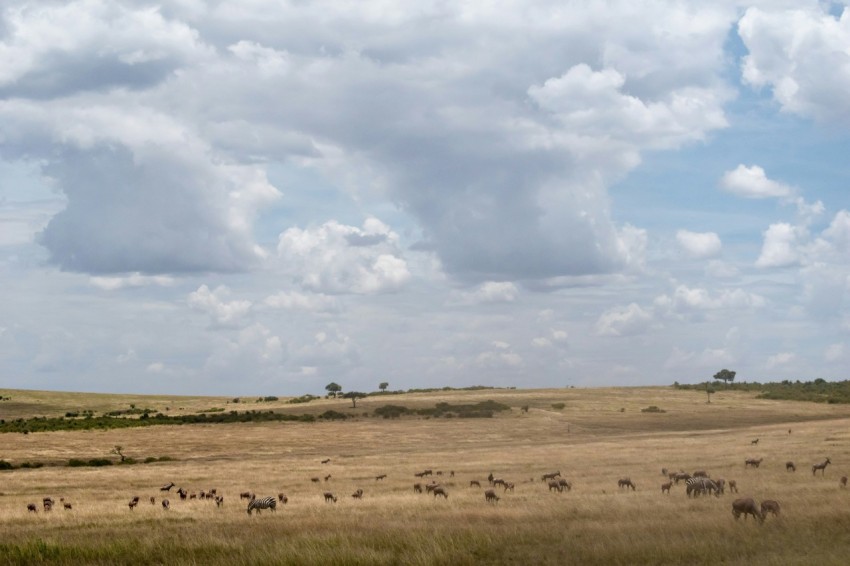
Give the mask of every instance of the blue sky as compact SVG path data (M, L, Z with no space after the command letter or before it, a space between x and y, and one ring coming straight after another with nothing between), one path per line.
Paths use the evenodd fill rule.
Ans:
M475 384L526 387L634 385L701 381L728 367L742 380L841 379L850 354L850 321L846 298L850 281L850 134L850 12L839 2L607 2L409 3L131 1L84 0L52 2L10 1L0 9L0 382L14 388L227 395L320 393L331 380L351 390Z

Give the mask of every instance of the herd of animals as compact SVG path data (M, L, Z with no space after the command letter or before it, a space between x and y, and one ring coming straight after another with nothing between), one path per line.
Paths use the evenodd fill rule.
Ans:
M661 473L669 480L660 485L662 494L669 494L672 486L683 482L687 496L713 495L719 497L729 489L730 493L738 493L736 480L712 479L705 470L697 470L692 474L682 471L668 471L665 467ZM778 501L765 499L760 505L751 497L739 497L732 502L732 513L735 519L751 516L762 523L769 514L779 516L781 507ZM254 510L259 514L263 510L276 511L278 503L287 504L288 498L283 492L275 496L257 497L253 492L241 492L240 500L248 500L246 513L250 516ZM503 495L509 491L513 492L516 484L494 476L492 471L487 478L489 487L483 491L485 502L494 504L502 499L495 489L501 486ZM210 500L220 507L224 504L224 497L215 489L190 493L180 486L175 492L180 500ZM540 475L540 480L548 486L548 490L560 493L572 490L572 483L561 477L560 470ZM447 500L449 495L447 486L433 480L424 485L418 482L413 484L413 491L417 493L432 494L435 498L442 497ZM637 487L629 477L618 479L618 489L636 491ZM814 476L819 470L823 476L831 460L827 458L822 462L814 464L811 469ZM45 497L42 501L43 510L47 512L52 510L56 503L52 497ZM745 459L745 468L759 468L763 459ZM339 500L333 492L324 491L323 496L325 503L335 503ZM433 470L427 469L413 474L417 479L436 474ZM160 492L168 494L176 485L173 481L160 487ZM141 498L135 495L127 504L131 511L137 507ZM350 495L355 500L361 500L365 492L359 488ZM171 504L166 496L159 500L163 509L168 510ZM787 472L796 472L796 465L789 460L785 465ZM481 481L471 479L469 488L482 488ZM36 503L27 503L27 510L34 513L38 511ZM72 504L60 498L64 510L73 510ZM844 489L847 485L847 476L841 476L839 486ZM386 480L387 474L375 475L375 481ZM156 498L152 496L148 499L151 505L156 505ZM312 477L310 481L321 482L320 477ZM323 459L322 464L330 463L330 459ZM454 471L449 471L449 477L455 477ZM443 471L437 471L436 476L443 476ZM330 480L331 476L326 475L324 481Z

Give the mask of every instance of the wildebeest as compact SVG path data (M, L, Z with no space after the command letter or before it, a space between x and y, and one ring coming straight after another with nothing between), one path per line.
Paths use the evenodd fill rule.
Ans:
M385 479L387 476L387 474L381 474L376 476L375 475L375 480L377 481Z
M693 473L693 477L709 477L709 475L706 471L702 470L698 470Z
M549 473L542 475L541 479L544 481L550 480L561 475L559 470L555 472Z
M254 494L250 492L241 492L240 495L240 500L243 499L247 499L249 500L254 499Z
M796 472L796 467L793 461L787 461L785 465L786 467L786 471Z
M505 492L509 490L513 492L515 488L515 484L512 482L507 482L507 481L503 483L503 487Z
M746 520L747 515L751 515L762 523L764 520L764 515L757 506L755 502L752 498L739 498L732 502L732 512L736 520L743 514Z
M570 482L563 478L561 478L557 480L559 485L562 489L566 489L567 491L571 491L572 486Z
M440 485L435 482L431 482L431 483L425 485L426 493L430 493Z
M494 490L490 489L489 489L485 491L485 500L488 502L498 502L500 498L499 497L495 492Z
M691 478L691 475L685 472L679 472L674 474L672 478L671 477L678 486L679 481L686 481Z
M822 477L825 473L825 469L831 462L829 458L825 458L827 459L822 463L813 465L812 468L813 475L815 475L818 470L822 471Z
M760 508L762 516L766 517L767 513L769 512L776 516L780 515L780 506L778 502L774 500L764 500L761 504Z
M433 494L435 498L435 500L438 495L442 495L446 500L448 498L448 494L442 486L436 486L432 491Z
M845 488L846 488L848 478L846 477L848 476L842 476L840 479L840 487Z
M163 499L161 503L163 509L169 509L170 504L168 499Z
M421 483L415 483L413 486L414 492L417 493L422 493L423 490L422 485Z
M328 474L328 475L324 477L324 481L326 482L330 480L332 476L330 475L332 474Z
M72 504L67 502L64 502L63 504L63 508L66 510L72 510Z
M636 488L635 484L632 482L630 478L622 478L618 480L618 487L620 488L624 488L624 487L628 490L630 487L633 491L637 489Z
M363 490L358 488L352 495L352 498L357 499L362 499L363 491Z
M156 500L154 496L151 496L150 499L150 504L155 506Z
M169 483L165 485L160 488L160 491L170 491L176 484L172 482Z
M714 480L718 490L719 495L720 494L725 494L726 480L722 478L717 478L719 479Z
M221 507L224 501L224 497L222 496L216 495L215 498L215 502L217 507Z
M37 513L37 508L36 504L32 503L28 503L30 504L27 504L27 508L28 512L33 512Z
M471 480L470 483L470 487L471 487L475 486L480 488L481 486L479 481L477 480Z
M763 460L763 458L761 458L757 460L753 458L750 458L745 460L745 467L749 467L751 466L757 468L758 468Z
M324 498L325 502L331 502L335 503L337 502L337 498L333 493L329 492L324 492Z
M561 487L558 481L553 479L548 481L548 485L549 491L556 490L559 492L563 492L563 487Z
M728 484L729 486L730 492L738 493L738 490L736 480L729 480Z
M317 483L321 481L322 480L318 477L311 477L311 482Z

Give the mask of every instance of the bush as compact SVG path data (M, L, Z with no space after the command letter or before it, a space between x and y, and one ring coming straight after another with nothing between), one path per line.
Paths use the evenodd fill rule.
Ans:
M553 409L560 410L564 409L566 405L562 402L558 402L560 403L554 403L551 405Z
M95 459L90 459L87 465L94 467L100 467L113 465L113 462L111 460L103 458L97 458Z
M344 420L348 418L348 415L334 410L328 410L321 414L319 418L327 420Z
M68 467L83 467L87 466L87 464L84 460L73 458L68 460Z
M4 460L0 460L0 470L10 470L14 469L14 466L10 463Z
M44 466L44 464L40 462L24 462L19 465L20 468L27 469L36 469L40 468Z
M666 411L658 407L653 405L643 409L641 409L641 412L646 413L666 413Z

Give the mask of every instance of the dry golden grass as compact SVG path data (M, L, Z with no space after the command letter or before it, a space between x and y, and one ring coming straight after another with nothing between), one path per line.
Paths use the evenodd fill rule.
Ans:
M390 395L358 401L356 410L348 400L320 400L307 405L261 404L298 414L336 409L360 416L346 422L163 426L121 430L1 435L2 458L12 462L39 461L57 464L72 458L103 458L117 444L132 458L169 455L176 461L141 465L81 469L58 466L0 472L0 561L23 564L43 560L56 563L301 564L844 564L850 549L850 490L839 489L838 479L850 471L850 406L756 400L751 393L719 391L708 405L704 394L667 388L610 388L602 389L496 390ZM17 416L57 414L80 409L111 410L136 406L190 412L223 405L228 399L120 396L0 391L14 400L0 403L3 419L11 402ZM739 482L740 495L779 500L783 514L762 524L732 518L730 496L688 499L681 484L669 495L661 495L661 468L699 470ZM468 403L490 399L513 406L512 411L492 419L381 419L361 416L386 403L431 407L435 402ZM209 501L181 501L172 491L170 511L161 509L159 486L170 481L195 492L215 488L226 497L222 509ZM288 494L289 504L249 517L237 494L248 489L260 495ZM445 472L438 480L449 490L449 500L413 493L414 473L429 468ZM485 481L490 472L517 485L495 505L485 503L482 489L469 487L469 480ZM540 474L558 470L574 484L572 492L549 492ZM44 496L65 497L75 508L41 512L40 501ZM619 491L616 480L627 475L637 484L636 492ZM825 476L812 477L811 465L830 457ZM744 468L748 457L765 459L759 470ZM666 414L641 413L649 404L663 408ZM126 504L134 494L143 499L133 512ZM322 492L336 493L339 503L325 503ZM787 459L797 463L797 473L785 472ZM28 502L39 503L39 513L26 512ZM350 496L357 487L365 491L360 502ZM310 478L332 476L315 484Z

